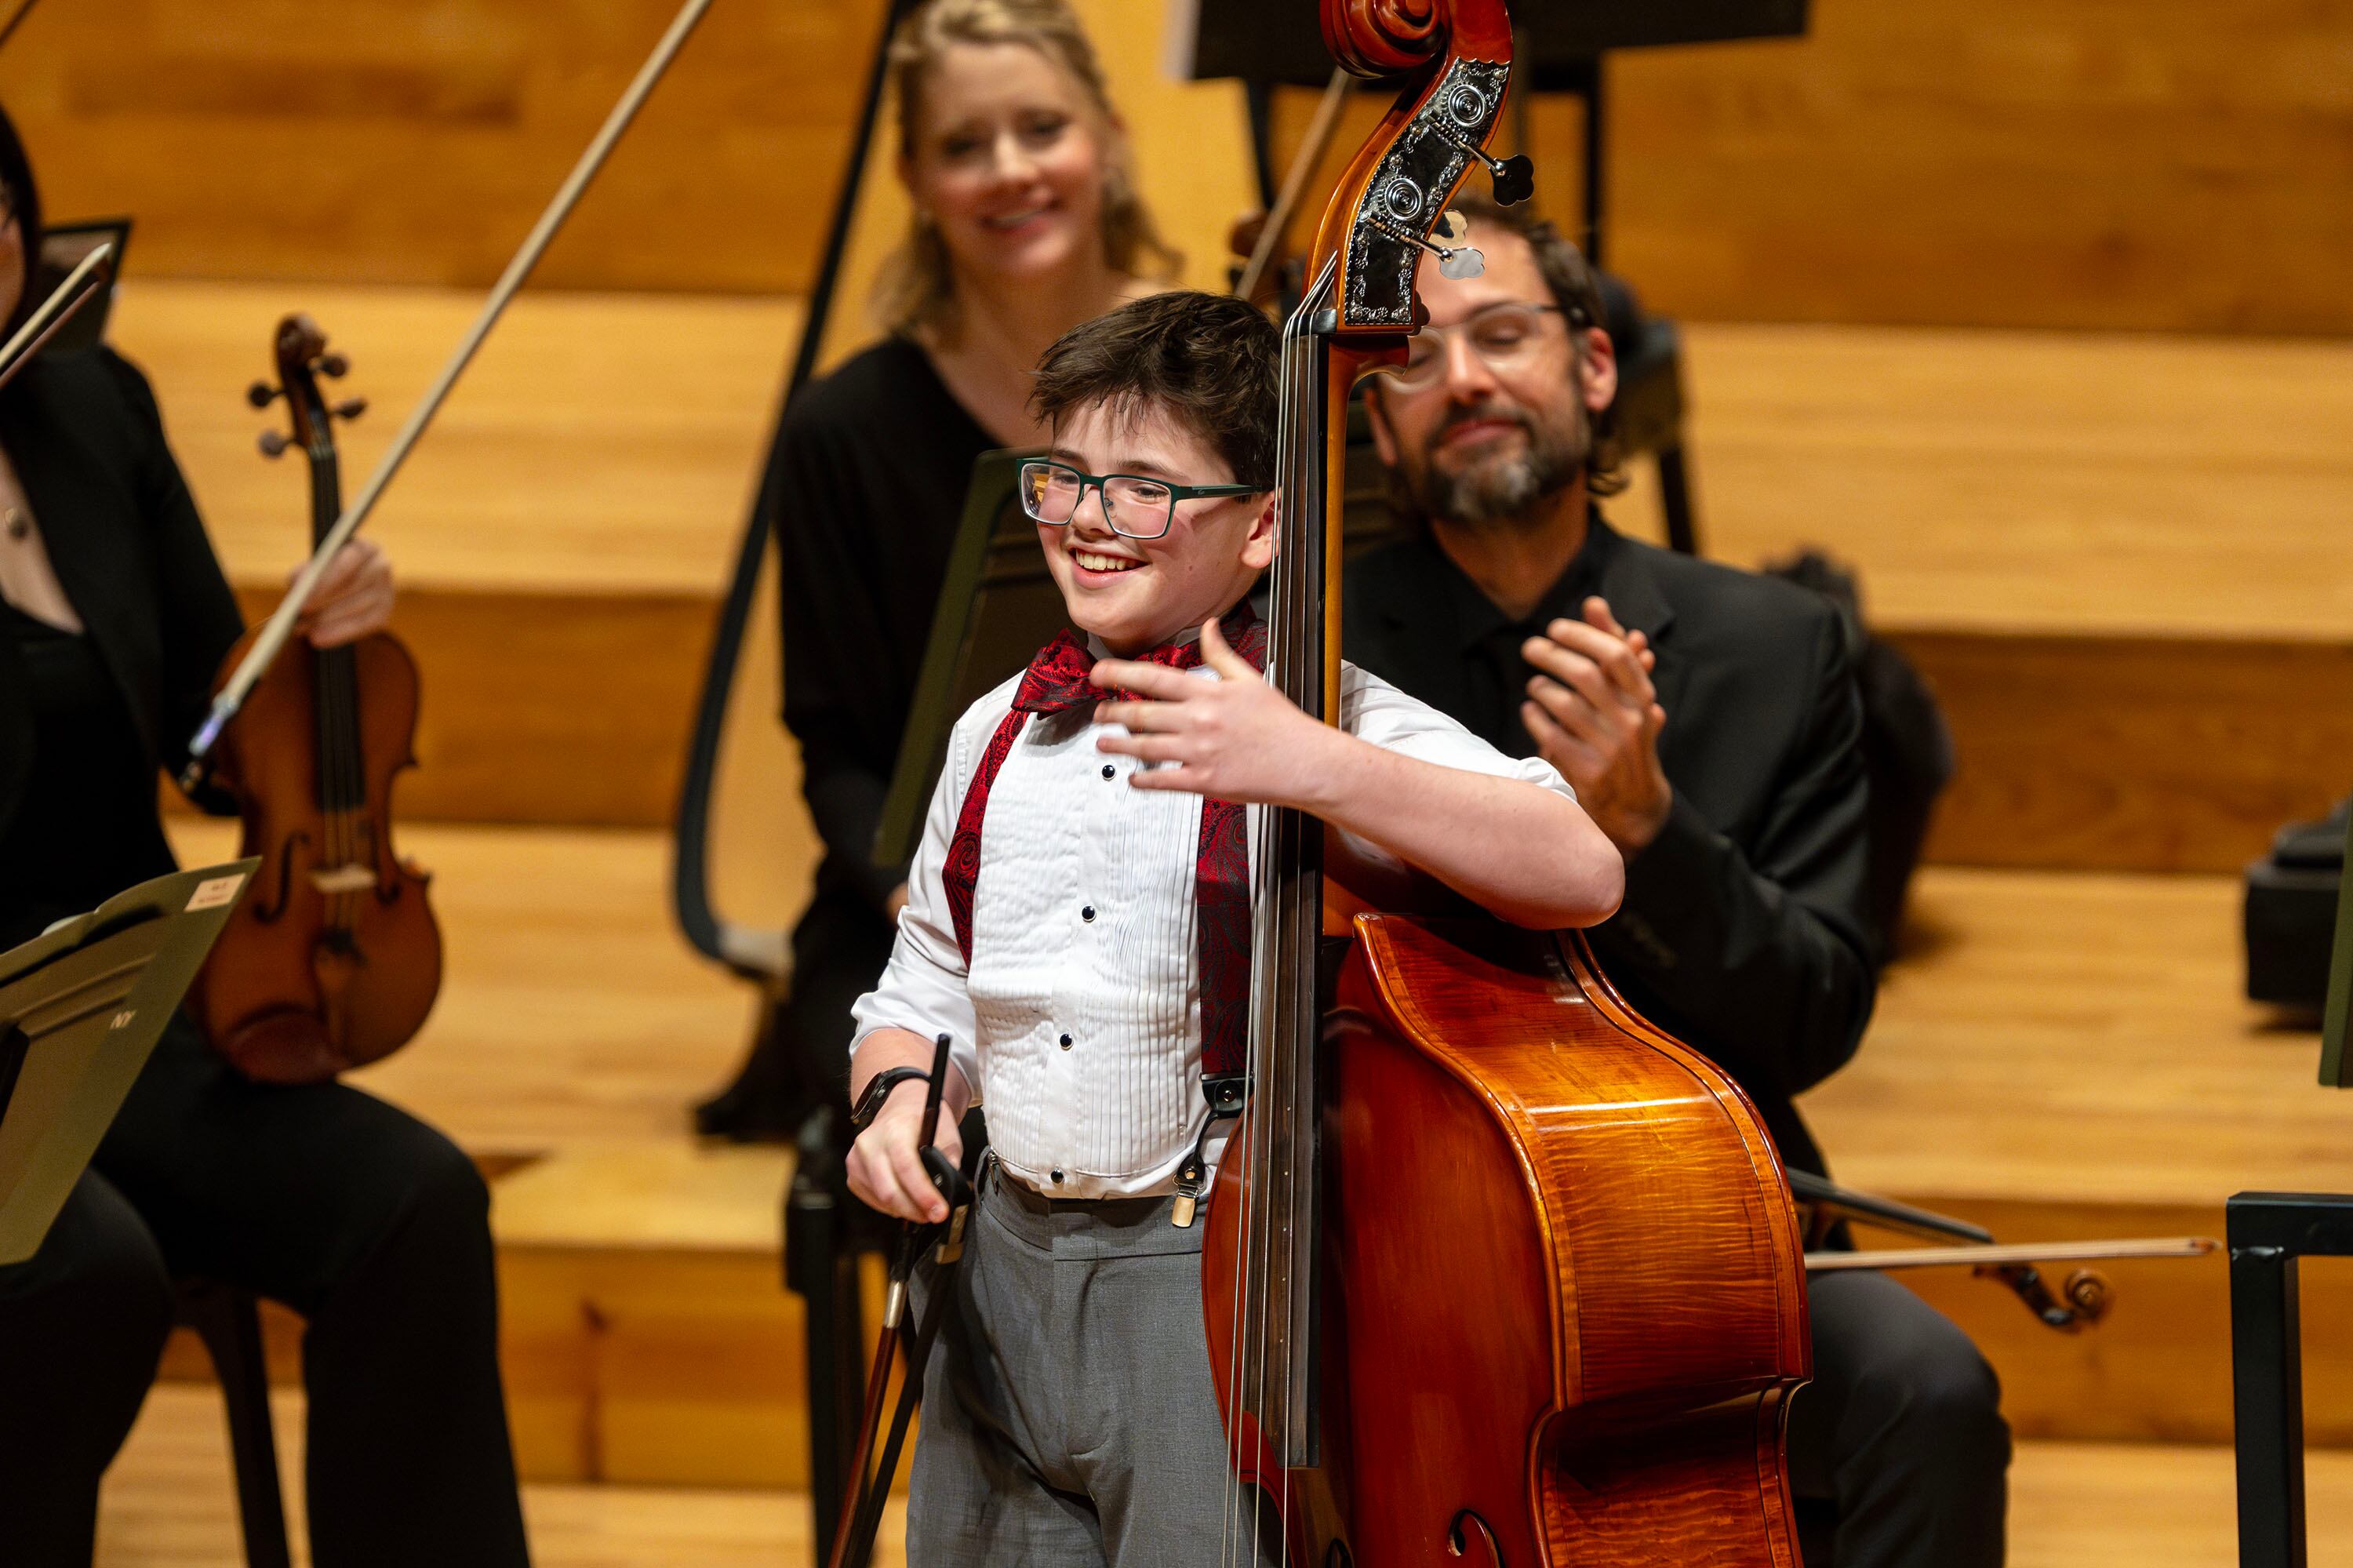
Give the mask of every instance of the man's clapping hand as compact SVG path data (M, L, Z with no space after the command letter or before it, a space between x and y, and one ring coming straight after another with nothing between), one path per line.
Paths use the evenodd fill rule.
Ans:
M1584 600L1581 620L1556 619L1543 636L1528 639L1522 650L1534 671L1520 712L1541 756L1567 777L1588 812L1629 861L1656 837L1667 820L1674 797L1660 761L1657 742L1667 718L1651 679L1656 659L1646 634L1620 627L1605 600L1594 596Z

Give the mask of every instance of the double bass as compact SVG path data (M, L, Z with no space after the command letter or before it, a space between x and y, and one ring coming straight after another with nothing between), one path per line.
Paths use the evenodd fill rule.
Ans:
M1789 1394L1810 1373L1803 1238L1778 1158L1743 1092L1709 1061L1641 1018L1609 983L1579 935L1524 932L1484 921L1354 910L1327 896L1320 823L1271 809L1254 824L1252 1016L1248 1075L1208 1086L1213 1113L1238 1112L1209 1195L1202 1277L1208 1345L1236 1488L1255 1488L1224 1561L1254 1563L1258 1537L1310 1568L1462 1563L1495 1568L1675 1563L1790 1568L1799 1562L1783 1457ZM1414 270L1426 251L1459 276L1478 265L1444 204L1474 166L1485 165L1504 200L1526 193L1527 166L1488 155L1510 80L1511 30L1503 0L1322 0L1325 39L1357 74L1408 77L1398 100L1340 180L1306 260L1307 293L1283 327L1280 544L1272 578L1267 678L1314 716L1338 716L1340 474L1346 401L1359 377L1398 362L1420 320Z
M189 1008L211 1044L248 1076L260 1082L312 1083L389 1054L417 1033L438 997L443 959L440 934L427 896L427 876L394 852L390 798L396 775L411 766L420 688L414 660L396 637L380 630L343 647L307 650L273 664L215 753L214 779L237 797L244 829L240 853L262 857L251 887L189 993ZM278 384L255 383L248 398L258 408L283 398L290 414L293 440L272 429L261 437L261 451L273 458L298 444L308 461L313 546L333 527L343 507L332 421L358 417L365 404L354 398L331 407L318 384L347 368L309 316L295 313L281 321L272 339ZM222 675L237 669L261 630L256 630L231 650Z

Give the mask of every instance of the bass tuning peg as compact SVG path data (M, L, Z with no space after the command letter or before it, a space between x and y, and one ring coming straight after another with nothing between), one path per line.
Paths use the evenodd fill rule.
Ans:
M290 444L289 438L281 432L274 429L266 429L260 433L258 439L259 449L265 458L275 459L282 455Z
M1493 184L1493 196L1500 205L1510 206L1518 205L1531 198L1535 191L1534 164L1524 154L1515 154L1501 163L1487 159Z
M1528 200L1535 193L1534 164L1524 154L1514 154L1507 159L1496 160L1476 143L1451 132L1444 132L1444 136L1483 165L1491 176L1493 198L1501 206L1514 206Z
M1483 253L1473 248L1462 247L1450 250L1440 247L1440 275L1454 281L1480 277L1483 272Z
M268 382L257 380L247 389L247 398L250 405L257 408L266 408L279 395L278 390Z
M1429 252L1439 260L1440 275L1450 280L1461 281L1482 276L1484 265L1483 254L1476 249L1466 246L1451 247L1437 243L1378 219L1373 219L1373 225L1398 240ZM1449 214L1447 217L1458 224L1462 224L1459 215Z
M353 397L335 405L332 410L334 417L345 420L354 419L364 414L369 406L366 397Z

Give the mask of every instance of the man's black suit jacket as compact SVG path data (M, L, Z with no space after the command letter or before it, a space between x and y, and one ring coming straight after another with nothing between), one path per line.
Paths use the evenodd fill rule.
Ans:
M1851 632L1827 599L1788 583L1662 550L1611 532L1595 514L1586 547L1527 622L1513 627L1433 543L1419 539L1379 548L1349 566L1344 622L1347 657L1522 757L1536 751L1517 716L1520 680L1501 690L1484 654L1599 593L1626 628L1647 631L1656 651L1655 683L1667 719L1659 747L1675 800L1662 832L1629 863L1624 906L1590 937L1607 974L1645 1015L1715 1060L1752 1097L1788 1164L1820 1172L1824 1165L1792 1099L1843 1065L1857 1047L1875 1000L1874 960L1868 913L1862 715Z

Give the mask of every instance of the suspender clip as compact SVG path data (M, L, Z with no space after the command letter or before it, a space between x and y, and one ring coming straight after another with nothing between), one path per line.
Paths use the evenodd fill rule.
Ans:
M1238 1118L1247 1101L1250 1084L1249 1074L1204 1075L1202 1088L1210 1111L1192 1150L1179 1169L1176 1183L1176 1195L1171 1211L1171 1224L1178 1228L1189 1228L1194 1222L1201 1200L1206 1196L1208 1182L1208 1148L1212 1134L1221 1123Z

